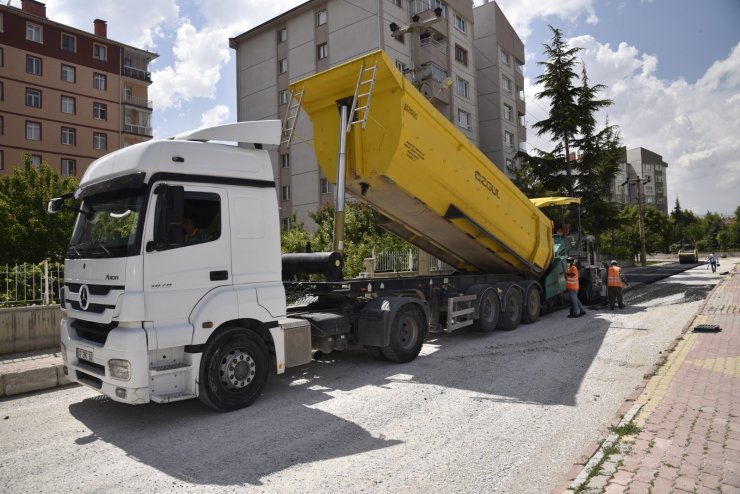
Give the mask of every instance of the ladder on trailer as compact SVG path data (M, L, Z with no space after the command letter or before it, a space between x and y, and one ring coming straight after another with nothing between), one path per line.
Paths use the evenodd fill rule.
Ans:
M280 145L284 145L289 149L300 111L304 92L303 85L296 93L291 91L286 112L282 124L282 135Z

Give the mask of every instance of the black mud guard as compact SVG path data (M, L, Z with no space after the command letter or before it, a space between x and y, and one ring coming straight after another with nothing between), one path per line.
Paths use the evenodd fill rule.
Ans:
M428 333L431 314L430 308L425 301L412 297L403 297L391 296L389 297L379 297L368 302L361 310L357 321L357 338L360 345L376 347L387 347L390 343L390 332L396 313L403 307L410 305L416 306L423 315L425 320L424 331L424 338Z

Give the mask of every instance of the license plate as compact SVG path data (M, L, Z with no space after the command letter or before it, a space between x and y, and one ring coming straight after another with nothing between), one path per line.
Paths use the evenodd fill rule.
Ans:
M84 360L92 362L93 360L93 351L80 348L76 348L76 353L78 360Z

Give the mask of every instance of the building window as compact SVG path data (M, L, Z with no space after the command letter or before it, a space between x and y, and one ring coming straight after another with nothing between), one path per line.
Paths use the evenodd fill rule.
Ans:
M505 161L506 170L504 171L511 172L515 171L514 168L514 164L512 159L510 158L506 158Z
M4 170L4 155L3 150L0 150L0 170Z
M289 92L286 90L281 90L279 93L279 103L280 105L284 105L288 103L289 101Z
M517 59L515 59L515 64L517 72L518 72L521 74L523 74L523 67L524 63Z
M289 230L291 226L291 219L287 217L286 218L282 218L282 228L285 230Z
M26 121L26 139L31 140L35 140L37 141L41 139L41 123L37 122L30 121Z
M458 109L458 125L462 128L469 130L471 129L471 114L461 109Z
M512 92L512 81L508 78L504 76L502 76L502 89L510 93Z
M463 18L456 14L454 16L454 27L463 32L466 32L466 22Z
M93 145L94 149L107 150L107 134L104 133L94 132L93 141Z
M34 24L30 22L27 22L26 29L26 39L33 42L42 43L42 28L40 25Z
M391 0L391 3L396 6L401 8L403 7L402 2L402 0Z
M455 60L466 67L468 64L468 51L458 45L455 45Z
M73 159L62 158L61 163L61 176L74 176L76 173L76 161Z
M98 60L105 61L107 60L107 47L104 45L102 45L95 43L93 45L93 58Z
M328 57L328 47L327 43L323 43L317 46L317 56L319 60L324 59Z
M660 164L655 164L655 171L661 171L662 169L662 165Z
M2 47L0 47L0 67L3 67L4 65L4 51Z
M316 18L317 26L321 26L327 23L327 11L326 9L322 9L316 13Z
M41 91L34 89L26 88L26 106L37 108L41 108Z
M526 119L525 114L521 113L518 113L518 117L519 125L524 127L525 125L526 127Z
M502 63L506 65L510 65L510 56L506 51L502 50L501 51L500 58Z
M331 193L331 189L329 180L326 178L321 178L321 182L320 184L321 190L321 194L326 194Z
M505 130L504 135L504 142L507 147L514 147L514 138L513 134Z
M290 199L290 186L282 186L281 190L282 196L282 200L285 201L289 201Z
M4 118L1 114L0 117L0 136L4 135Z
M61 80L66 82L75 83L76 77L76 71L75 67L65 64L61 64Z
M68 127L61 127L61 143L65 145L76 145L76 129Z
M283 27L283 28L278 29L277 37L278 43L281 43L287 41L287 28Z
M76 114L76 103L75 98L68 96L63 95L61 98L61 112L69 114Z
M40 167L40 166L42 162L42 156L37 154L31 154L30 159L30 163L32 167L36 168Z
M524 101L525 97L523 88L518 85L516 85L516 91L517 97L519 100Z
M503 107L504 109L504 117L506 120L513 121L513 113L514 115L513 109L510 105L506 104L505 103Z
M395 60L395 67L403 74L405 74L407 70L407 66L405 63L398 60Z
M61 46L62 50L69 52L76 53L76 37L72 35L65 33L61 33Z
M282 59L278 61L278 71L280 74L287 73L288 69L288 60L286 59Z
M28 55L26 58L26 72L35 75L42 75L42 59L38 57Z
M457 75L456 82L456 91L458 95L468 98L469 96L469 82L464 79L458 76Z
M93 105L93 117L96 119L107 120L107 105L102 103L94 102Z
M103 74L98 73L94 73L93 80L93 88L104 91L107 89L107 76Z
M290 167L290 155L288 154L282 154L281 156L280 154L281 163L281 167L285 169Z
M663 178L662 175L657 175L656 173L655 178L655 182L657 183L661 183L663 182ZM655 166L660 166L658 165L657 165Z

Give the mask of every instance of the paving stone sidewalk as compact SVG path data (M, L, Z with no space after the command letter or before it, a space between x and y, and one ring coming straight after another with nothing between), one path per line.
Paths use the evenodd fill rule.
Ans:
M600 493L740 493L740 279L737 269L724 278L710 294L682 337L677 341L666 359L651 378L625 404L635 415L613 430L612 441L608 439L565 492ZM693 332L697 325L719 325L721 332Z

